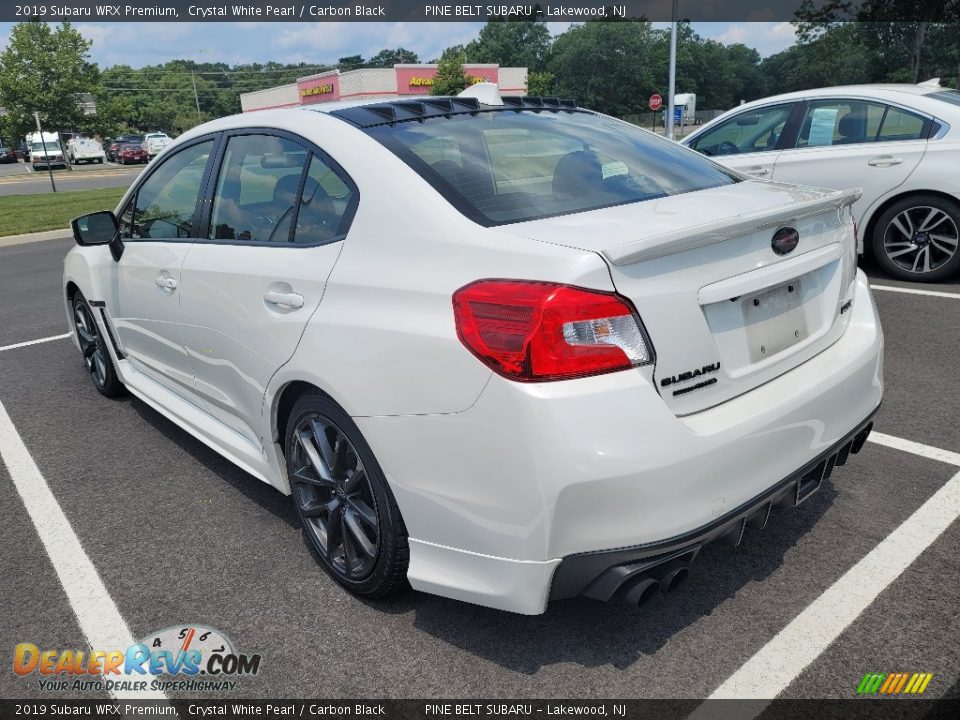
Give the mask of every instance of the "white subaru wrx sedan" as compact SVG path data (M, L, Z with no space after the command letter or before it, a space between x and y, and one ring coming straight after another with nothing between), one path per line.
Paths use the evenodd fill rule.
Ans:
M800 503L863 446L882 395L882 332L866 280L856 267L856 236L848 208L858 195L753 180L648 132L560 100L504 97L478 90L480 96L329 104L228 117L199 126L177 139L137 180L115 210L75 219L76 246L65 258L64 294L74 340L98 391L110 397L127 390L259 479L291 495L317 559L335 580L359 595L378 599L404 586L518 613L541 614L550 600L578 596L638 603L681 582L702 545L715 539L738 543L747 528L763 528L775 508Z

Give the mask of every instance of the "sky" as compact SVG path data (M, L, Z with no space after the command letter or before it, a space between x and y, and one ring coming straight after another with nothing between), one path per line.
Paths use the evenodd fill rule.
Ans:
M425 22L343 23L212 23L208 22L144 23L80 23L74 25L84 36L93 41L90 57L102 68L124 63L136 68L176 59L192 59L205 62L222 62L230 65L274 60L282 63L333 64L341 57L359 54L367 58L384 48L403 47L414 51L425 61L438 57L444 48L473 40L484 23L429 23ZM729 44L739 42L754 48L764 57L785 49L794 43L794 28L787 22L693 23L694 30L702 36ZM0 51L6 46L12 23L0 23ZM547 23L555 36L568 27L570 23ZM653 23L658 27L666 27L669 23Z

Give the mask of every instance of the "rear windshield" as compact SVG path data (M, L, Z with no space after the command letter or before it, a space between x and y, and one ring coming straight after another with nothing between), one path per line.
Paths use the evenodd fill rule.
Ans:
M491 111L371 127L366 131L405 161L464 214L485 226L512 223L643 201L735 183L739 178L708 160L673 143L612 119L584 112Z
M946 91L942 91L929 94L928 97L936 99L955 105L960 106L960 92L953 90L948 90Z

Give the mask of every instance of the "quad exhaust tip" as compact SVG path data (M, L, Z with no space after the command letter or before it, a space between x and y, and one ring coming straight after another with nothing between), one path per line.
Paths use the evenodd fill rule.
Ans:
M690 565L699 553L701 543L669 555L644 559L610 567L595 579L581 594L586 597L602 601L618 599L632 606L644 605L661 593L673 592L689 578ZM856 454L862 449L874 426L871 421L843 445L834 449L833 454L825 457L790 484L786 484L768 499L731 523L710 539L735 547L741 544L747 528L761 530L768 525L773 509L798 505L817 490L824 480L829 479L834 468L845 464L849 454Z
M676 564L670 563L660 567L653 568L649 573L645 573L636 579L625 584L626 588L622 588L620 594L624 602L632 606L640 606L650 601L660 593L668 593L675 590L686 581L689 576L689 564L681 562Z

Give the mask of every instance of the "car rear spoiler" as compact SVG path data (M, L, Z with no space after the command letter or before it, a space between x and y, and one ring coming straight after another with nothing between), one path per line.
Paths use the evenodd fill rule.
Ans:
M602 254L613 265L625 265L660 257L736 238L766 227L777 227L794 223L799 219L851 205L862 196L861 188L833 192L815 199L779 207L769 208L743 215L733 220L723 219L704 224L692 229L687 228L617 245L603 249Z

